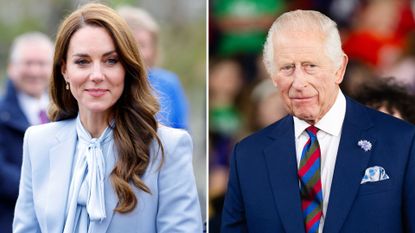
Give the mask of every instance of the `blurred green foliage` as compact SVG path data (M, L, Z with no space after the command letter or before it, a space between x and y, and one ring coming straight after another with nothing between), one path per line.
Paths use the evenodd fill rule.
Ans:
M178 73L182 81L186 86L190 87L194 86L205 85L206 69L206 39L205 20L192 23L192 24L187 27L167 27L166 25L162 28L161 43L161 48L162 66L175 72Z

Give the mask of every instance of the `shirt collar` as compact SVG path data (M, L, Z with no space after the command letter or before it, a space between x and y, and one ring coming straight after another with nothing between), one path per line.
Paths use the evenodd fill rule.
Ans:
M27 94L22 92L18 92L17 96L18 98L18 100L23 109L37 110L38 111L47 108L49 100L48 95L47 93L43 93L40 99L38 99Z
M346 109L346 100L343 94L339 88L339 90L335 102L328 112L324 115L322 119L315 124L317 128L333 136L339 136L340 134L345 115ZM298 138L310 124L294 116L293 115L294 121L295 138Z
M27 93L19 92L18 91L17 96L18 102L20 107L26 118L31 125L40 123L39 116L39 112L42 110L46 111L47 109L48 103L49 101L47 93L43 94L40 99L35 98L26 94Z

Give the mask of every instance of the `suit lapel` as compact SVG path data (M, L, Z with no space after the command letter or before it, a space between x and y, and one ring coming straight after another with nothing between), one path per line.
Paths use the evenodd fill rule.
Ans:
M60 129L60 132L56 135L57 144L49 150L50 171L48 188L48 199L49 203L47 207L47 212L51 214L48 216L47 227L49 232L62 232L66 216L66 212L69 188L72 175L73 160L75 152L76 142L76 133L75 120L70 121L64 123L66 124Z
M3 114L7 114L9 117L6 124L11 127L23 133L27 130L26 129L30 126L30 124L20 108L20 106L18 110L17 107L13 107L14 109L9 108L9 110L5 110L6 112L1 113Z
M10 102L5 103L4 108L0 110L0 114L1 120L5 122L6 125L19 131L20 132L24 133L26 130L30 125L27 118L24 114L18 102L17 97L13 99L9 99Z
M372 123L369 118L364 108L347 99L347 103L345 119L343 125L341 138L337 156L336 163L331 188L328 206L324 226L324 232L334 233L339 232L352 206L360 186L360 183L372 152L371 150L367 151L363 150L358 144L358 140L366 140L375 145L375 137L368 132L368 129L372 127Z
M17 92L14 86L9 79L6 84L6 89L7 89L4 101L0 111L0 120L5 122L5 124L23 133L24 133L30 125L27 118L23 112L17 97Z
M299 184L297 174L297 164L295 148L295 140L293 124L293 120L291 116L288 116L275 128L270 136L274 141L264 151L265 158L275 202L286 232L300 233L305 232L304 227L300 203L301 203L299 192Z

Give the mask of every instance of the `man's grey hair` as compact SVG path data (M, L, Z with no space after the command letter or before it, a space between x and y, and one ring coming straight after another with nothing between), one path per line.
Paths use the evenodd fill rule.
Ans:
M136 7L126 6L122 6L117 9L118 14L125 19L125 20L132 30L142 29L143 30L148 31L151 33L157 38L159 33L159 26L152 16L146 11L143 9Z
M308 32L312 33L317 32L321 32L325 40L325 53L331 60L336 67L340 67L344 53L341 46L341 41L338 29L336 23L328 17L318 11L306 10L297 10L293 11L287 12L277 18L272 25L268 33L263 52L263 61L267 71L271 76L275 75L276 70L274 56L278 51L275 51L274 42L278 37L282 37L285 35L281 31Z
M50 47L51 51L51 60L53 56L54 45L52 41L46 34L39 32L28 32L18 36L14 39L10 49L9 57L9 61L11 62L15 62L19 59L21 46L28 43L40 44L44 44Z

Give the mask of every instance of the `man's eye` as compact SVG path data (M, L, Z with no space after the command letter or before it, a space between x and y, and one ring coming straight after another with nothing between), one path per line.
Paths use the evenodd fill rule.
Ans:
M304 69L307 73L312 73L316 71L318 67L317 65L310 63L305 64L303 65Z
M294 68L294 66L292 65L286 65L288 66L284 66L280 69L283 71L288 71Z
M295 65L284 65L286 66L282 66L280 69L281 74L287 76L292 74L293 73L295 69Z

